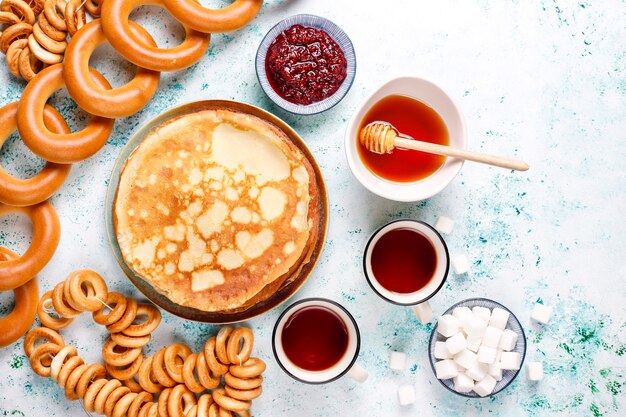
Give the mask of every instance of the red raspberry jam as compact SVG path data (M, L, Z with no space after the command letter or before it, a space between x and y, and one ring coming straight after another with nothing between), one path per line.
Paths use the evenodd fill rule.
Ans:
M282 32L269 47L265 65L268 78L273 89L284 99L295 104L307 105L321 101L333 95L346 78L347 72L347 63L343 51L327 32L316 28L299 25L294 25Z

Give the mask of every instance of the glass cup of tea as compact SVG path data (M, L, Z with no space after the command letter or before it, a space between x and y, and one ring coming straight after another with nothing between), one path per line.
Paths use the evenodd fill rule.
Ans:
M437 293L442 287L446 280L450 264L448 249L442 237L433 227L422 221L404 219L391 222L382 227L375 232L367 243L364 254L364 270L367 281L371 287L380 297L389 302L400 305L409 306L414 306L425 302Z
M273 352L280 367L290 376L298 381L311 384L324 384L335 380L346 374L358 382L363 382L367 377L367 372L356 363L360 347L360 333L356 322L351 314L339 304L331 300L320 298L307 298L293 303L279 317L275 325L272 338Z

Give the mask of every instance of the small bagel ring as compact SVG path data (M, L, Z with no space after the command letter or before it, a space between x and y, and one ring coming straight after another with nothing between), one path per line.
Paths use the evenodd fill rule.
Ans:
M28 44L32 54L37 58L44 63L49 64L55 64L61 62L63 59L63 55L59 53L53 53L47 50L40 45L36 40L32 33L28 38Z
M203 394L198 398L197 403L198 410L197 417L209 417L209 409L210 407L214 402L212 397L211 394Z
M263 4L263 0L236 0L228 6L221 9L210 9L205 7L198 2L191 0L165 0L164 2L167 9L171 14L183 24L204 33L228 32L237 30L249 23L259 12Z
M150 393L144 392L140 392L128 409L126 416L130 417L136 417L139 413L144 404L152 402L153 397Z
M233 328L229 326L223 326L218 332L216 336L215 347L215 353L219 361L223 364L230 364L227 352L227 345L228 339L233 330Z
M249 410L251 403L250 401L243 401L232 398L226 395L224 390L225 389L221 388L216 390L212 393L214 401L221 407L227 410L232 411L242 411Z
M102 28L111 45L127 60L140 67L158 71L174 71L189 67L199 60L204 54L209 46L210 36L194 30L185 26L186 35L185 40L178 46L171 48L159 48L146 43L136 36L129 24L129 14L136 8L142 5L151 5L165 8L163 0L105 0L102 7Z
M139 383L144 390L150 393L158 393L163 390L164 386L160 384L152 378L152 365L153 357L147 357L143 362L138 372L138 379Z
M37 314L43 326L57 331L66 327L74 320L71 318L63 317L55 318L51 316L47 310L48 306L52 303L52 297L53 291L47 291L41 298L38 304Z
M168 403L168 415L171 417L183 417L187 416L192 407L196 406L196 398L193 392L188 389L185 384L180 384L175 386L170 393L167 403Z
M0 52L1 50L5 55L11 43L18 39L28 37L32 32L32 25L24 22L21 22L10 26L3 31L0 37Z
M62 186L72 166L46 162L44 168L35 176L28 179L19 179L10 175L0 166L0 202L14 206L28 206L36 204L48 199ZM16 102L0 108L0 149L10 134L17 129L17 116L18 103ZM44 122L49 129L56 133L70 133L69 128L61 115L51 106L46 106L44 110Z
M229 371L232 375L238 378L254 378L259 376L265 371L266 367L265 362L258 358L253 357L248 360L242 365L230 365Z
M86 0L84 6L91 15L95 18L95 17L99 17L101 13L101 9L103 0Z
M224 375L225 380L225 384L239 390L251 390L256 388L262 385L263 379L261 376L253 378L249 378L241 379L243 378L238 378L229 373Z
M102 356L104 360L107 365L116 366L122 367L130 364L136 360L137 358L141 356L141 348L128 349L130 348L125 348L120 352L116 352L115 348L118 346L111 338L108 338L103 345L102 352ZM127 379L126 377L121 379Z
M183 344L179 343L174 343L165 349L164 360L165 367L170 377L180 384L184 382L182 367L177 367L177 365L183 365L185 360L192 352L190 348Z
M50 358L49 355L55 356L61 349L63 347L55 343L45 343L36 347L32 352L29 359L30 361L31 367L36 374L45 377L49 377L51 372L50 365L46 365Z
M31 279L47 264L54 254L60 238L60 229L59 220L54 207L47 201L33 206L23 207L13 207L0 203L0 216L8 213L19 212L29 217L33 225L33 232L32 243L23 255L15 259L0 261L0 292L21 286Z
M195 393L199 393L205 390L205 387L195 378L194 371L196 370L197 358L203 354L199 354L193 353L187 357L183 365L183 375L184 383L190 391Z
M24 350L27 357L30 357L32 353L36 347L35 344L39 339L43 339L47 341L46 343L57 344L60 348L65 345L62 336L57 332L53 330L49 329L45 327L39 327L30 331L26 336L24 342Z
M95 84L89 72L89 60L94 50L100 45L106 42L100 19L96 19L86 25L74 35L65 53L64 66L64 77L67 88L71 96L81 108L92 114L110 118L122 118L136 113L146 105L157 91L160 78L159 72L138 67L134 78L128 83L118 88L112 89L103 89ZM142 42L155 46L157 45L147 31L135 23L129 20L130 28Z
M133 393L131 389L131 392L127 393L114 403L114 406L111 413L107 415L109 415L112 417L127 417L128 410L138 395L137 393Z
M65 40L61 41L57 41L46 35L41 28L38 22L33 25L33 31L32 35L37 43L46 50L52 53L59 54L63 54L67 47L67 43Z
M9 26L16 24L20 22L20 18L12 12L10 11L4 12L6 11L0 11L0 25L5 24Z
M161 319L161 312L156 308L147 304L138 304L136 312L135 321L139 317L147 316L147 319L143 322L135 324L131 324L121 332L125 335L132 337L139 337L148 336L159 326Z
M119 401L125 396L130 393L130 388L123 386L117 388L107 397L103 414L109 417L112 417L112 413L114 408L118 401Z
M64 291L64 287L65 281L61 281L56 285L52 291L52 300L53 306L56 312L63 318L74 318L78 316L81 312L73 307L69 304L65 297Z
M205 359L212 373L217 376L222 375L228 372L228 365L222 364L216 356L216 338L217 337L213 336L206 341L204 348L204 353Z
M56 41L63 41L67 38L67 34L65 31L61 31L52 26L45 16L45 12L41 14L39 14L37 22L42 30L47 36Z
M112 377L117 379L121 381L133 378L137 373L141 365L143 360L143 356L139 355L135 360L126 367L118 366L114 366L107 363L105 365L107 371Z
M20 78L21 76L19 68L19 57L22 51L28 44L28 39L18 39L12 43L7 50L6 54L6 58L7 66L12 74L16 77Z
M152 358L152 366L151 370L155 380L160 384L166 387L170 387L175 386L177 382L169 375L164 366L164 359L165 349L160 349L162 350L157 351Z
M33 323L37 309L38 291L37 283L35 277L23 285L13 289L15 299L13 310L7 315L0 319L0 348L10 345L16 341L26 333ZM18 255L3 247L0 247L0 260L16 259ZM0 120L0 127L2 122Z
M65 11L65 18L68 31L70 36L74 36L75 33L86 24L86 17L85 8L81 7L81 0L71 0L66 4Z
M111 338L117 345L122 346L128 348L140 348L148 344L151 339L151 335L149 334L145 336L133 337L124 335L123 333L112 333Z
M59 374L66 360L77 355L77 350L74 346L70 345L65 345L55 356L52 360L50 367L51 372L50 377L53 381L58 382Z
M102 303L107 296L107 287L105 282L101 276L92 270L78 270L73 272L66 278L65 282L69 283L69 296L81 309L81 311L88 311L92 312L98 310L102 307ZM90 288L94 291L92 295L88 290L86 294L83 286L88 289Z
M57 29L61 31L67 31L67 27L64 16L65 10L65 0L46 0L44 4L44 13L49 23Z
M0 6L0 10L4 12L11 12L17 16L21 20L28 24L33 25L35 21L35 14L33 10L27 3L22 0L3 0Z
M18 108L17 123L20 134L25 144L36 154L49 161L59 163L73 163L84 159L96 153L106 142L113 128L114 120L95 116L90 119L86 128L81 131L68 134L57 134L50 131L43 122L43 109L48 98L57 90L64 86L63 73L63 64L56 64L42 70L25 88ZM101 74L92 68L91 70L94 81L103 88L111 88L109 84Z
M29 1L29 4L33 11L35 15L35 16L39 16L43 10L44 6L45 0L32 0L34 1ZM34 2L34 5L30 4Z
M224 389L227 395L235 399L245 401L250 401L258 397L262 394L262 387L260 386L254 389L248 390L239 390L226 385Z
M251 330L245 327L240 327L233 330L228 339L227 348L227 355L230 362L231 363L240 365L246 362L250 357L252 351L254 340L254 336ZM243 346L240 345L243 340Z
M121 332L129 326L131 325L135 318L138 306L137 302L131 298L126 298L126 307L121 318L116 322L112 324L106 326L107 330L111 333L116 333Z
M43 67L45 65L31 53L30 49L27 45L21 52L19 58L19 68L20 76L27 81L32 80Z
M88 388L92 382L106 377L106 369L101 363L95 363L90 365L80 378L76 386L75 391L76 395L80 398L84 398Z

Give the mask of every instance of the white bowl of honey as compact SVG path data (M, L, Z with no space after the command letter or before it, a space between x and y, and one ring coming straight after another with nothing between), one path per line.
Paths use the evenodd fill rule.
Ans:
M452 98L442 89L431 81L411 76L405 76L393 79L381 86L360 104L349 122L345 135L345 149L350 169L359 182L370 191L380 196L391 200L408 202L424 200L442 191L454 178L459 172L463 164L462 160L411 150L395 149L390 154L377 154L369 151L359 141L359 131L368 124L374 122L390 123L403 135L414 139L463 149L467 148L467 131L462 113Z

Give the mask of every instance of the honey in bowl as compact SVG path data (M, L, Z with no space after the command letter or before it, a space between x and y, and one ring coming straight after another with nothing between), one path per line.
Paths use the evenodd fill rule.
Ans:
M348 347L349 337L347 326L339 315L330 309L322 306L308 306L300 309L291 315L284 326L281 335L282 346L287 357L292 363L300 368L310 371L322 371L330 368L339 362L346 352Z
M434 109L415 99L400 95L391 95L385 97L372 106L366 114L360 124L359 131L372 122L386 122L394 126L400 134L405 135L417 140L444 145L449 145L449 136L447 128L441 117ZM358 154L367 168L376 175L387 180L397 182L414 182L428 177L440 168L447 157L418 151L395 148L391 154L376 154L366 149L361 143L357 141Z
M391 230L380 237L373 247L371 254L371 267L375 279L388 291L405 294L416 292L425 287L433 277L437 266L437 252L428 238L414 229L406 228L399 228Z

